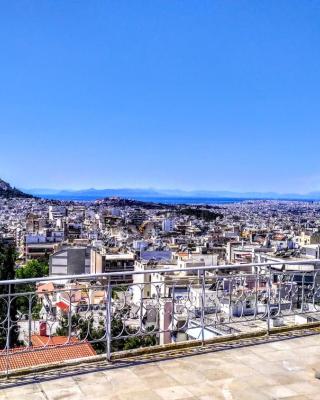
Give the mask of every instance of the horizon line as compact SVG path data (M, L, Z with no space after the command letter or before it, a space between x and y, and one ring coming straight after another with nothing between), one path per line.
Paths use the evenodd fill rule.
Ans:
M263 191L254 191L256 190L248 191L226 190L196 189L166 189L150 187L125 187L93 188L95 187L87 188L79 188L75 189L69 188L50 188L18 188L21 190L39 194L47 195L52 194L61 195L65 192L73 193L77 194L77 192L90 192L113 191L133 191L159 192L157 193L149 193L155 195L159 194L168 195L175 193L179 196L200 194L214 195L223 194L232 196L233 195L239 195L248 196L257 195L269 197L270 195L275 196L288 196L286 197L295 196L312 196L316 195L320 197L320 190L316 191L300 193L296 192L291 192ZM56 193L44 193L47 191L51 191ZM165 193L170 192L172 193Z

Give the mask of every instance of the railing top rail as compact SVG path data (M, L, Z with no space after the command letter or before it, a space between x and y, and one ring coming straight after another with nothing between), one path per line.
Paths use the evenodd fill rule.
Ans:
M58 276L50 276L39 278L18 279L12 280L4 280L0 281L0 285L20 284L29 283L60 281L71 280L92 280L104 278L107 279L116 276L142 275L156 273L168 273L194 271L213 271L223 269L239 269L239 270L252 267L266 267L290 265L320 265L320 259L309 260L305 260L300 260L294 261L268 262L256 263L238 264L234 264L211 266L192 267L182 268L171 268L153 269L137 271L121 271L105 273L91 274L86 274Z

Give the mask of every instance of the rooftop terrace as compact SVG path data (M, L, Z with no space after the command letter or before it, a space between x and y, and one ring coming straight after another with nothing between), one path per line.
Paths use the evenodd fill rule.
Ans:
M2 308L0 366L0 399L121 399L222 399L226 400L243 399L320 399L320 382L315 377L315 370L320 368L320 260L306 260L295 263L269 263L223 266L224 270L238 268L237 274L220 273L219 266L195 267L182 291L179 287L179 275L167 286L158 276L154 282L146 278L154 271L134 271L129 273L144 279L119 287L111 283L113 273L104 274L71 276L65 286L60 285L59 278L42 278L7 281L0 281L0 304ZM286 265L314 265L314 271L287 271ZM18 313L21 303L26 313ZM171 269L174 274L183 270ZM156 271L165 273L168 269Z
M320 380L315 379L315 370L320 367L320 341L319 330L313 329L306 331L297 331L277 336L242 340L195 349L190 349L153 355L118 361L81 365L62 370L8 379L0 381L1 388L0 399L48 400L69 399L111 399L176 400L181 399L222 400L260 400L275 399L298 400L320 399Z

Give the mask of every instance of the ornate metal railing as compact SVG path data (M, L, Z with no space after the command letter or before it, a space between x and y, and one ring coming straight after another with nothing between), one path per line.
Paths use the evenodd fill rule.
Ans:
M302 260L288 263L268 263L202 267L181 269L173 268L123 272L123 275L132 275L133 283L113 284L113 277L120 274L114 273L5 281L0 281L0 374L8 374L12 371L49 364L54 364L101 355L110 360L114 352L181 341L196 340L204 341L220 336L234 335L249 332L269 331L275 326L297 325L317 321L320 317L320 260Z

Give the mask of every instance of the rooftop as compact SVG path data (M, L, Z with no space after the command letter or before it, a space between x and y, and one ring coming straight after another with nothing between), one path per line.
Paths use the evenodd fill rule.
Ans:
M61 363L71 359L83 359L87 357L91 357L97 355L90 343L83 341L79 341L75 338L70 338L70 346L68 343L68 337L64 336L60 336L50 337L38 335L31 335L32 346L27 353L18 348L11 350L7 353L2 351L0 354L0 375L6 370L7 366L11 369L16 369L18 370L32 368L36 366L40 366Z
M45 373L29 380L24 377L12 378L1 382L3 389L0 393L0 399L65 399L110 399L177 400L182 399L221 400L264 400L271 399L304 400L319 399L320 381L315 378L315 370L320 368L320 337L318 333L307 336L287 336L274 341L257 340L253 343L248 341L237 346L224 345L201 352L188 351L174 356L150 356L144 359L115 361L110 365L106 363L84 368L78 366L65 372Z

